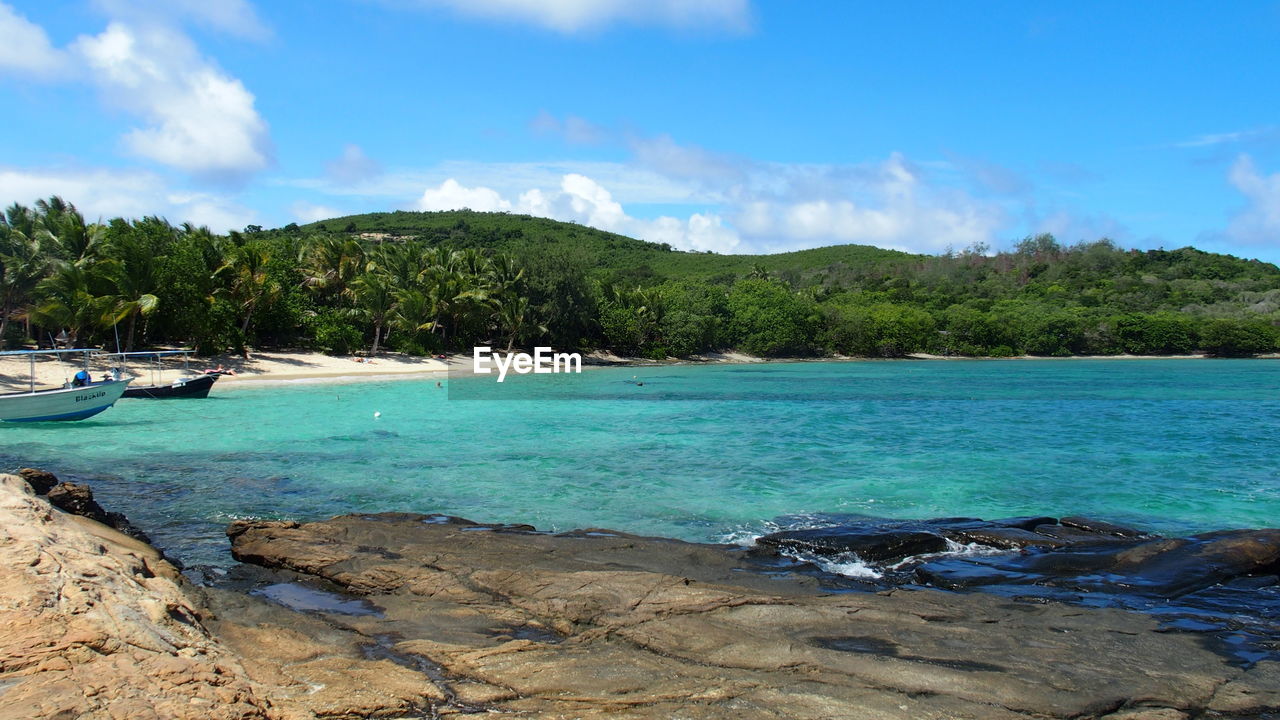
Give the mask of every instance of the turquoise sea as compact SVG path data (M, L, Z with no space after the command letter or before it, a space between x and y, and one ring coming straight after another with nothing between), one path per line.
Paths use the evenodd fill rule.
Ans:
M223 383L204 401L125 401L89 422L0 426L0 461L6 469L28 464L91 482L101 503L126 515L186 563L230 563L222 531L229 520L244 517L315 519L348 512L401 511L453 514L484 522L521 522L552 530L599 527L700 541L742 540L781 527L803 526L818 514L849 513L898 518L1081 514L1169 533L1280 525L1280 361L1012 360L1008 361L864 361L601 369L574 376L523 376L497 386L487 379L424 380L291 384Z

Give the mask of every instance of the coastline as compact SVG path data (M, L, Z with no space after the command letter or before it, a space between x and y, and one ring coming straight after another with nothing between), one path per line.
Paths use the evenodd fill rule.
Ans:
M287 350L250 351L248 358L235 354L224 354L208 358L193 358L189 366L193 374L221 366L236 373L220 378L218 387L304 383L341 383L380 382L408 379L445 379L451 376L471 376L471 355L454 352L444 360L391 353L381 353L371 358L360 356L333 356L315 352ZM1023 355L1004 358L936 355L927 353L913 353L901 358L874 358L843 356L762 358L732 350L683 358L652 359L620 356L603 352L583 353L583 371L611 367L666 367L670 366L802 363L834 362L843 363L896 361L1056 361L1104 360L1127 361L1156 360L1205 360L1220 359L1206 354L1145 356L1133 355L1075 356L1056 357ZM28 387L29 360L11 356L0 358L0 392L22 392ZM63 385L79 368L79 364L43 358L37 361L36 386L45 388ZM165 364L158 378L162 383L182 375L182 363ZM153 376L150 366L135 364L129 367L142 383L150 383ZM92 364L90 370L95 376L107 368L101 362ZM1279 353L1254 356L1250 359L1280 359Z
M349 515L318 522L235 521L225 530L239 566L196 586L153 548L85 517L53 498L69 487L47 473L23 469L21 477L0 474L0 578L6 579L0 611L0 687L6 706L0 717L117 717L154 711L172 717L304 720L326 717L398 717L488 713L601 720L876 717L888 720L945 717L961 720L1101 719L1106 720L1187 720L1192 717L1265 717L1280 708L1280 664L1271 658L1234 663L1196 627L1169 626L1151 615L991 594L900 588L875 592L835 592L793 562L781 564L767 546L750 549L700 544L592 528L553 535L526 525L481 524L455 517L393 513ZM1244 552L1186 552L1157 538L1129 536L1127 528L1064 518L1056 531L1067 542L1078 532L1135 550L1116 557L1146 557L1159 574L1161 552L1210 561L1200 569L1217 572L1219 558L1235 557L1240 574L1267 560L1249 547L1280 544L1280 538L1255 533L1235 539L1205 535L1206 549L1226 541ZM1020 543L1024 532L1010 525L976 528L969 524L956 531L994 533ZM861 550L902 552L900 538L888 533ZM792 533L776 541L813 543L813 535Z

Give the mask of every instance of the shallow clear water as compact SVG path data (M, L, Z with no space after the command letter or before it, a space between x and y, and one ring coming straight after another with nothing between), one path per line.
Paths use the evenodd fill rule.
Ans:
M104 506L126 513L161 545L189 563L228 563L222 529L234 517L320 518L348 512L393 510L453 514L484 522L521 522L556 531L591 526L704 541L743 538L784 525L802 524L807 513L860 513L890 517L1049 515L1083 514L1163 532L1274 526L1280 507L1280 361L1045 360L1041 361L901 361L597 369L582 375L510 379L499 388L486 380L456 380L444 391L429 379L354 384L218 385L206 401L125 401L89 422L0 427L0 463L7 467L30 464L91 481Z

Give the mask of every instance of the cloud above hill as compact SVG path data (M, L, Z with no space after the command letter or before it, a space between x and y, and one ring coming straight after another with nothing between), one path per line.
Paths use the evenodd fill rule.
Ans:
M1227 234L1235 240L1252 244L1280 245L1280 172L1267 175L1260 172L1249 155L1240 155L1230 169L1228 177L1231 185L1245 196L1248 204L1231 221Z
M941 181L898 152L878 161L847 165L767 163L679 144L666 135L653 138L632 138L629 145L634 158L605 180L589 171L564 173L554 178L529 175L527 186L494 187L478 180L495 174L482 172L459 173L427 188L413 207L420 210L468 209L522 213L574 222L688 250L727 252L777 252L831 244L856 243L928 253L992 242L1008 218L1002 205L973 197L958 186ZM638 182L621 192L615 184L643 178L654 187L648 191ZM642 197L662 197L655 214ZM689 208L687 213L672 214L672 205Z
M557 188L532 188L512 199L486 186L466 187L451 177L436 187L427 188L413 209L431 211L462 209L491 212L512 212L578 223L599 229L670 245L682 249L725 253L733 251L740 243L737 234L725 227L719 215L695 213L684 219L668 216L646 219L630 216L608 190L591 178L573 173L563 176Z

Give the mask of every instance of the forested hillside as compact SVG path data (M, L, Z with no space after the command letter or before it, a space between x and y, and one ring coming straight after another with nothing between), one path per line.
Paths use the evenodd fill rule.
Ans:
M935 257L850 245L763 256L690 253L569 223L500 213L374 213L270 230L252 226L224 236L150 217L89 224L71 204L52 197L30 206L11 205L0 223L0 336L8 347L47 342L61 331L85 343L113 343L117 331L126 345L193 344L205 353L254 346L309 347L337 353L388 348L416 354L463 349L482 342L506 347L549 344L561 349L599 349L657 358L730 348L767 356L842 354L891 357L916 352L967 355L1167 354L1203 350L1224 356L1274 352L1280 332L1280 271L1274 265L1194 250L1126 251L1105 240L1065 247L1048 235L1026 238L1011 251L991 254L983 247Z

